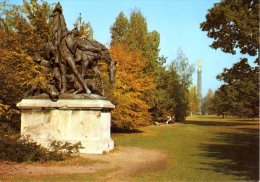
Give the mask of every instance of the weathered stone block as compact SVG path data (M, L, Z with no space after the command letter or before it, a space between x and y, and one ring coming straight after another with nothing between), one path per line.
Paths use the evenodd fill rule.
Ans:
M16 105L21 109L21 135L29 135L35 141L45 147L49 147L53 140L74 143L81 142L84 148L85 149L80 150L81 153L96 154L100 154L111 151L114 147L114 143L111 137L111 111L115 106L108 100L93 97L89 98L79 97L75 97L71 98L60 98L56 103L47 98L32 98L24 99Z

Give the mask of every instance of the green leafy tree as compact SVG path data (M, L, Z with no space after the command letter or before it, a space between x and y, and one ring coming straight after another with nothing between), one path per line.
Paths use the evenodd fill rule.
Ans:
M179 82L175 82L172 86L173 86L172 94L171 95L171 99L174 99L175 103L176 101L175 111L175 115L176 121L177 121L181 122L185 120L185 119L189 114L189 91L187 87L183 84Z
M251 56L258 56L255 62L259 64L259 1L255 0L223 0L219 3L216 3L213 8L211 8L206 16L206 21L201 23L201 29L208 32L208 36L214 39L211 47L215 49L221 48L220 49L225 52L235 54L238 48L242 54L247 54ZM223 70L225 71L216 78L225 82L216 93L214 99L215 110L219 113L223 113L227 111L232 114L240 116L245 115L252 117L256 116L258 111L259 105L258 81L259 73L259 67L252 67L248 64L246 59L242 59L239 63L234 64L232 68ZM224 103L220 103L221 100Z
M199 111L199 99L197 94L197 90L196 86L192 86L189 91L189 102L190 116L191 116L195 113Z
M86 21L82 20L82 17L80 13L77 19L74 24L74 26L78 28L79 30L79 36L83 39L93 39L93 30L91 24L88 22L84 22Z
M202 113L207 115L208 114L212 114L214 113L213 104L214 92L210 89L209 88L207 95L203 98L202 103Z
M175 100L176 104L175 114L176 116L176 121L184 121L186 116L188 116L189 112L189 87L191 86L192 82L192 75L194 71L194 66L189 64L188 59L184 53L182 49L179 48L177 52L177 58L172 62L170 66L170 70L175 70L175 71L178 76L178 81L173 84L172 97Z
M160 67L159 59L159 54L160 34L156 31L148 32L147 23L145 18L141 13L140 11L134 11L131 13L130 20L129 31L127 35L127 41L129 45L132 49L136 49L141 50L143 55L146 66L144 69L145 73L154 75L154 74L159 65Z
M127 37L127 42L128 42L131 49L134 50L140 50L144 53L146 49L146 40L148 32L146 19L145 18L142 14L141 12L136 10L137 11L133 11L130 16L130 21Z
M160 68L159 58L159 54L160 34L156 31L148 32L147 23L145 18L139 10L136 10L131 13L129 21L122 11L116 19L115 23L111 26L110 30L112 39L111 44L112 45L117 42L120 42L128 45L133 51L137 50L141 51L145 65L144 70L146 74L154 74L159 66Z
M219 3L216 3L208 12L206 16L206 21L201 23L201 29L208 32L207 35L214 40L211 47L215 49L219 48L223 51L229 53L235 54L238 47L242 54L248 54L252 56L256 56L259 52L259 0L223 0Z
M151 31L153 32L148 32L146 39L146 49L144 52L144 56L146 59L147 66L146 68L146 72L155 75L153 76L157 76L156 73L160 72L161 63L160 60L159 56L160 48L159 50L160 38L160 34L156 31Z
M178 76L175 70L168 67L163 67L164 62L165 64L166 58L162 56L162 57L159 58L161 63L161 65L160 69L157 69L157 74L155 77L156 89L153 93L152 102L153 104L151 110L150 110L155 121L165 121L166 117L166 116L175 114L176 103L174 98L173 97L173 86L177 81L178 83Z
M195 70L194 65L189 64L188 58L186 56L181 48L180 47L177 51L177 58L173 61L173 65L179 75L180 82L186 86L187 88L191 86L192 82L192 74L193 74Z
M111 36L112 42L111 40L111 45L115 44L126 40L126 36L129 28L129 22L127 18L124 14L123 12L120 12L118 16L115 21L115 23L111 26L110 30Z
M230 107L232 102L230 100L230 94L228 89L226 85L222 85L215 93L212 101L213 103L213 109L212 107L213 112L217 114L218 115L222 115L223 117L224 118L226 114L230 113Z
M231 113L238 116L243 116L254 117L258 115L259 105L259 94L258 90L259 86L259 67L252 67L248 64L247 59L241 59L241 61L233 65L233 67L229 69L225 68L223 73L217 76L218 79L225 82L226 89L229 91L228 96L229 100L231 100L231 103L229 105L231 109L230 110Z

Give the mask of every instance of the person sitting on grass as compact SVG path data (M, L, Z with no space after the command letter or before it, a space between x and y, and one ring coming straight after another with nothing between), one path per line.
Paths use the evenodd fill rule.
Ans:
M171 116L167 116L167 121L164 123L169 124L171 121L172 123Z
M175 122L175 115L173 115L171 116L172 124L176 123Z
M175 118L174 115L171 116L167 116L167 121L164 123L169 124L171 122L173 125L174 123Z

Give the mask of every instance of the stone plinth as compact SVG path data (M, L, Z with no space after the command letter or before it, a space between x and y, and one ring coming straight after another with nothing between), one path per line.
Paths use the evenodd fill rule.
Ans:
M35 141L45 147L49 147L51 142L55 140L58 141L66 141L74 144L75 143L80 142L84 148L80 150L81 153L96 154L101 154L104 152L108 152L114 148L114 143L111 137L111 132L110 128L111 122L111 111L115 106L110 101L98 96L85 94L80 96L70 96L61 97L57 102L53 102L46 97L32 98L24 99L16 105L21 109L21 135L28 135Z

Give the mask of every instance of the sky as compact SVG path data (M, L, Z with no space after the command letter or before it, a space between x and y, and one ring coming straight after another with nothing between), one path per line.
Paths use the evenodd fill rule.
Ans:
M216 79L217 75L223 71L224 67L231 68L234 63L238 62L241 57L247 57L253 62L254 58L241 55L238 50L236 55L229 54L225 53L220 50L216 50L209 47L213 40L207 37L207 32L200 31L200 23L205 21L205 16L210 8L214 6L214 3L217 3L221 0L59 0L64 10L64 15L68 29L73 29L73 24L81 12L83 20L90 23L94 32L94 39L106 45L108 45L111 40L110 28L121 11L129 18L132 11L136 10L140 10L144 17L146 18L149 32L154 30L160 33L160 55L163 55L168 58L166 64L168 64L176 58L178 48L181 48L188 59L190 64L194 64L196 69L193 75L193 84L197 86L197 61L202 59L202 95L205 96L209 89L216 90L222 83ZM23 1L15 0L9 0L10 3L20 4ZM55 3L58 1L52 0L46 0L50 3Z

